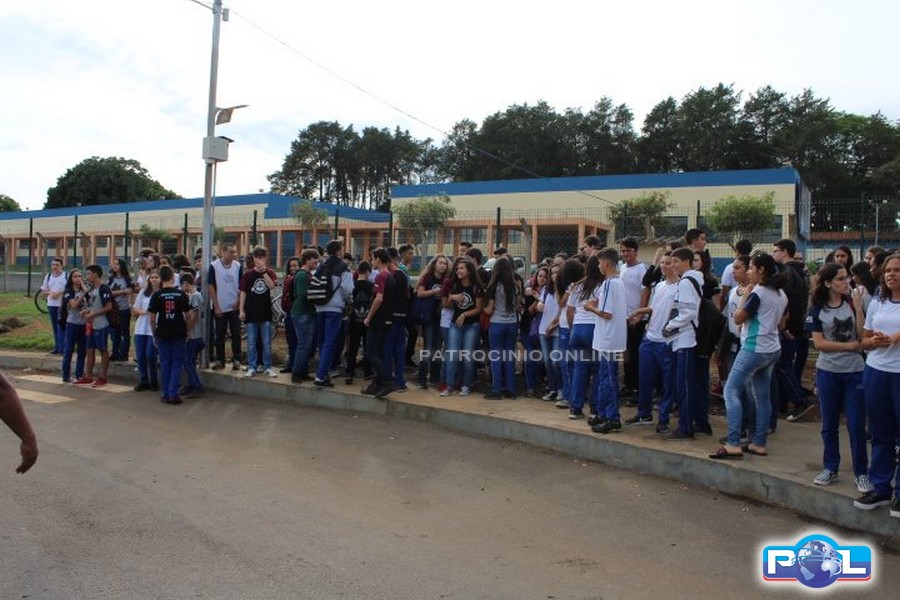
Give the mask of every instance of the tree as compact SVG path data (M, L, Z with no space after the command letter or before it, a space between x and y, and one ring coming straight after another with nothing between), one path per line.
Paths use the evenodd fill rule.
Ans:
M421 196L414 200L405 203L393 209L393 214L397 218L399 226L412 234L419 256L427 256L426 249L423 245L428 239L429 233L434 232L444 227L448 221L456 215L456 210L450 203L450 198L444 194L440 196Z
M153 228L149 225L145 223L140 226L138 236L139 243L143 246L150 246L160 241L166 242L176 239L169 232L163 229Z
M0 194L0 212L17 212L22 210L19 204L12 198L4 194Z
M675 117L678 145L677 165L684 171L701 171L736 168L738 164L733 147L737 139L738 108L740 103L740 94L735 93L732 87L720 83L712 89L700 88L684 97L678 109Z
M662 228L665 223L663 218L665 214L674 204L670 199L670 192L653 191L639 197L624 200L609 208L609 215L615 225L616 237L623 238L633 234L639 229L643 235L638 237L644 240L651 240L656 238L656 230Z
M123 203L151 200L181 198L176 193L163 187L159 182L153 179L137 160L114 157L102 158L94 156L69 169L57 181L57 185L49 189L45 208L53 208Z
M304 229L313 230L322 226L327 222L327 212L323 209L315 207L313 201L309 200L300 200L292 206L292 211L297 221L301 224Z
M679 137L676 125L676 116L678 112L678 105L676 100L670 96L653 107L646 117L642 129L642 136L637 142L638 158L641 171L652 173L669 172L675 171L677 159L676 153Z
M730 195L719 200L707 211L706 222L714 234L730 236L732 245L742 238L752 239L754 235L761 233L771 228L776 215L775 196L774 192L767 192L761 196L747 195L738 197Z

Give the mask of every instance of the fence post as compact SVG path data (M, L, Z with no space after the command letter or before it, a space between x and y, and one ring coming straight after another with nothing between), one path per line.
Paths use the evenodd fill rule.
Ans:
M27 296L30 297L31 295L32 281L31 282L32 270L33 248L33 218L29 218L29 256L27 274Z
M389 213L389 229L388 246L393 245L394 223L394 216L391 210Z
M333 239L339 239L339 218L340 212L339 208L336 208L335 213L334 232ZM345 251L349 252L349 240L344 240Z
M124 250L124 260L128 263L129 258L130 234L129 225L130 213L126 211L125 216L125 228L123 244Z
M494 248L497 248L501 246L500 234L501 222L501 207L498 206L496 209L496 220L495 227L494 244Z
M78 234L78 214L76 213L74 217L74 225L73 246L73 262L72 266L75 267L77 266L77 256Z
M183 253L186 257L189 253L188 244L188 213L186 212L184 213L183 236Z
M865 228L866 224L865 215L865 210L867 202L866 192L860 195L860 256L865 256Z
M257 246L257 223L258 211L254 209L251 231L251 236L250 243L251 249Z

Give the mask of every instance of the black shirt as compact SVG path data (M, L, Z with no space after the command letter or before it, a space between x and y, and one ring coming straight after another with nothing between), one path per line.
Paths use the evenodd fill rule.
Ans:
M184 313L191 310L188 297L182 290L175 288L163 288L153 293L147 311L157 315L155 335L161 339L183 339L187 337L187 329Z

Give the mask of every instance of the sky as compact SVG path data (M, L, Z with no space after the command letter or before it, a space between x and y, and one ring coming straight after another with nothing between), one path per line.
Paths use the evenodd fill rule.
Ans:
M280 169L291 143L308 124L323 120L363 127L400 127L419 139L432 138L438 145L454 123L467 118L476 122L509 106L545 100L559 112L571 107L587 111L604 95L631 108L638 130L647 112L659 101L723 82L748 95L767 84L792 96L809 87L839 110L866 115L880 111L893 122L900 120L900 78L896 77L896 27L900 20L900 3L869 0L770 1L760 0L657 2L462 0L446 3L403 0L309 2L302 0L227 0L231 20L221 24L217 106L248 104L215 132L233 139L228 162L218 165L217 195L268 192L268 175ZM1 0L0 17L0 193L12 197L25 209L40 209L58 178L86 158L116 156L137 160L162 185L187 198L203 196L202 138L206 135L213 19L211 10L191 0Z

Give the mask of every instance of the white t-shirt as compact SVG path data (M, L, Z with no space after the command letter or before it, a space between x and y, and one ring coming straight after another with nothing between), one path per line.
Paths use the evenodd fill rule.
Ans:
M645 263L639 262L631 266L624 266L620 271L620 276L621 280L624 285L627 315L630 315L640 307L641 296L643 289L642 280L648 268Z
M677 315L667 323L666 328L677 330L676 334L666 340L672 345L673 351L689 348L696 347L696 335L695 328L699 323L699 309L702 298L697 289L687 278L693 278L702 289L702 274L694 270L688 270L677 283L673 304L673 308L677 309Z
M61 294L59 296L54 298L49 296L47 298L47 305L50 307L61 307L62 297L68 277L68 272L62 271L57 277L50 272L45 278L41 288L42 291Z
M596 324L598 317L593 313L584 309L584 304L591 298L591 294L586 298L582 298L582 293L583 287L580 282L573 287L568 299L567 306L572 306L575 310L572 325L585 324L592 325ZM595 289L592 293L597 293Z
M568 316L566 307L560 308L559 317L559 328L570 329L570 325L568 320Z
M670 283L664 280L655 285L650 302L650 306L652 310L645 334L647 339L653 342L666 342L662 332L671 315L672 308L674 307L674 300L677 289L677 282Z
M869 331L879 331L889 335L893 335L900 330L900 302L889 300L883 301L876 297L869 305L864 328ZM885 348L875 348L868 351L866 364L872 368L891 373L900 373L900 344L894 344Z
M728 263L724 269L721 280L721 286L727 286L731 288L735 288L738 284L736 280L733 275L733 263Z
M138 316L135 324L134 335L153 335L150 319L150 315L143 314ZM143 289L137 293L134 302L133 307L142 310L147 310L150 304L151 296L146 296Z
M592 295L597 301L597 305L600 311L611 313L612 319L604 319L590 312L595 319L594 332L592 344L593 349L602 352L620 352L625 351L627 344L627 318L629 314L626 310L627 303L625 285L619 276L605 279L599 287L595 289Z
M738 294L740 288L736 285L730 290L725 310L725 315L727 319L727 323L728 331L735 337L740 338L741 334L741 326L736 324L734 320L734 316L741 298Z
M547 335L547 329L552 321L558 316L560 311L557 299L555 294L549 294L546 285L541 291L539 297L539 301L543 303L544 308L541 314L538 330L539 335ZM557 328L550 335L553 336L557 335Z
M751 315L749 319L742 324L741 335L741 350L757 353L772 353L781 349L778 325L787 308L788 300L783 290L757 285L746 300L743 309Z

